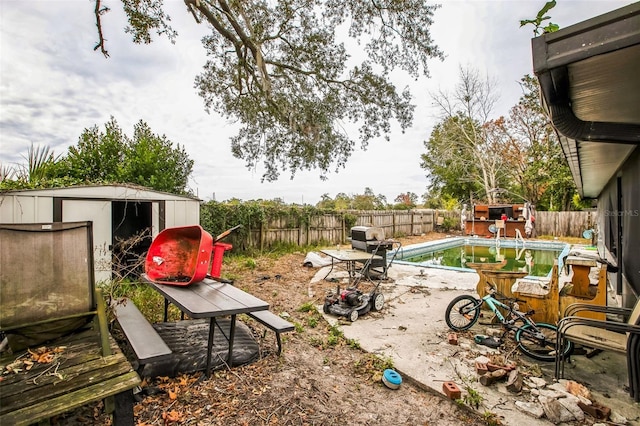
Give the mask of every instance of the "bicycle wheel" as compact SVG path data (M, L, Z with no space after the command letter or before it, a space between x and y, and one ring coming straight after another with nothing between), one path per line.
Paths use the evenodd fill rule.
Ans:
M528 356L536 360L541 361L551 362L555 361L557 327L553 325L544 323L536 323L537 331L531 324L527 324L518 329L515 338L519 350ZM564 357L568 356L573 350L573 344L567 341L562 349Z
M469 295L462 295L453 299L446 308L445 319L448 326L455 331L461 331L466 330L473 326L477 321L480 315L480 307L482 304L482 300Z

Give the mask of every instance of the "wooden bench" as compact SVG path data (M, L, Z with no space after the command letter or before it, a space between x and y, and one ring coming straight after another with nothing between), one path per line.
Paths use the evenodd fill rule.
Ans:
M607 306L607 274L606 265L601 266L598 270L598 279L597 284L590 286L592 293L591 297L579 296L569 293L565 294L559 291L558 261L555 261L551 273L551 278L546 292L535 294L519 288L513 293L517 298L525 301L525 305L521 306L521 310L534 310L535 314L531 317L534 321L552 324L556 324L561 317L561 315L569 305L576 303L582 303L597 306ZM605 320L605 313L596 311L585 310L576 315L599 320ZM570 282L564 285L571 284Z
M120 299L112 301L111 306L115 317L120 327L136 356L139 366L137 371L141 371L141 367L148 363L165 359L170 356L172 352L162 338L129 298L121 298Z
M292 331L295 329L294 325L275 314L267 310L261 311L249 312L247 315L274 331L276 335L277 346L278 346L277 354L281 355L282 345L280 333Z
M140 384L140 378L108 332L105 304L102 293L94 284L93 235L91 222L36 224L0 224L0 284L0 330L6 333L10 350L0 356L0 365L5 367L0 384L0 425L26 425L39 422L90 403L104 400L105 411L113 414L113 423L119 425L133 425L133 389ZM47 355L44 363L38 355L42 350Z

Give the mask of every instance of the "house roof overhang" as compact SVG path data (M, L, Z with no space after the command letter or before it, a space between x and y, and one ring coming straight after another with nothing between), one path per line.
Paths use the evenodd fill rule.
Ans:
M552 33L532 38L533 67L541 88L542 102L560 139L561 145L579 191L584 198L596 198L619 169L626 159L640 143L640 1L627 6Z

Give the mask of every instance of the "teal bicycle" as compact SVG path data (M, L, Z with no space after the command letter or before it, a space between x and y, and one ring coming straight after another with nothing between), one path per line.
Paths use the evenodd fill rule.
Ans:
M455 298L451 301L446 310L445 319L448 326L454 331L463 331L472 327L479 320L481 313L481 307L485 304L498 319L505 330L500 340L508 333L513 332L517 347L522 353L538 361L554 362L556 358L557 326L545 323L536 323L530 318L534 311L520 312L518 302L523 303L526 302L513 298L507 298L496 293L495 288L489 287L487 295L480 299L470 295L462 295ZM564 359L574 350L572 342L566 342L562 350Z

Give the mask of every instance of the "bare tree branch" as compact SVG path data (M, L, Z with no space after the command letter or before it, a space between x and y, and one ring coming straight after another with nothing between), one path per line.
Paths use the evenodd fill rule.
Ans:
M101 22L101 16L111 10L107 7L101 7L101 0L95 0L95 7L94 11L96 18L96 23L98 31L99 38L98 42L94 48L94 51L100 49L103 55L108 58L109 54L105 47L105 40L103 34Z

